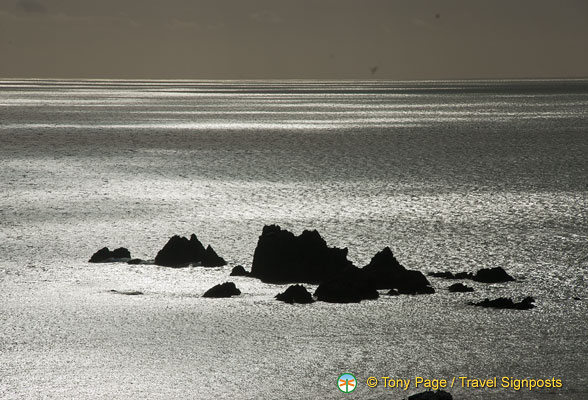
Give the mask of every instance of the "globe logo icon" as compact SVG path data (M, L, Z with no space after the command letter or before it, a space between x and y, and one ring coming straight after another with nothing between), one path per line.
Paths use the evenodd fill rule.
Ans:
M357 382L355 376L349 373L344 373L339 376L337 382L337 386L341 392L348 393L350 393L354 391L357 385Z

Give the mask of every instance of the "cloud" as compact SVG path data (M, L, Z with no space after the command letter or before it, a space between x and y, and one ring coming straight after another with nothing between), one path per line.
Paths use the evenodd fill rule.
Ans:
M35 0L18 0L16 4L17 10L22 11L29 14L47 14L47 8L42 4Z

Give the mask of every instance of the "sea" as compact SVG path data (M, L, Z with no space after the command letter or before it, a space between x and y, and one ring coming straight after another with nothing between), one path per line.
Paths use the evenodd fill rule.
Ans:
M5 399L400 399L444 384L455 399L588 399L588 80L346 81L149 81L0 79L0 398ZM435 295L385 296L356 304L289 305L273 299L288 286L268 284L249 278L228 276L238 263L250 269L258 238L265 224L277 224L292 232L317 229L329 246L346 247L355 266L367 265L373 255L388 245L402 265L425 273L502 267L517 280L494 285L467 281L474 293L450 293L447 288L453 281L430 277ZM175 268L121 263L89 264L89 257L101 247L127 247L135 258L152 259L171 236L193 234L227 260L228 266ZM528 311L489 309L470 305L485 298L509 297L518 300L532 295L537 307ZM210 286L227 281L234 282L243 294L226 300L200 297ZM346 372L357 378L351 394L340 391L337 378ZM475 387L483 380L496 378L498 387ZM409 387L390 387L396 379L410 379ZM144 292L131 297L111 290Z

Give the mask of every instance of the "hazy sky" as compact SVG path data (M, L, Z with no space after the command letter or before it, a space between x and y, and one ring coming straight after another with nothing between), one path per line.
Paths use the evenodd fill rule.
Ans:
M501 77L588 77L588 0L249 0L0 0L0 77L236 79L240 78L393 79L419 79Z

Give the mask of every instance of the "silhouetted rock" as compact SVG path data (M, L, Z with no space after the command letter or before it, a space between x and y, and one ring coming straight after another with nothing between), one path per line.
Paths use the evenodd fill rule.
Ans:
M433 294L435 293L435 289L433 287L429 286L424 286L420 288L411 288L407 287L405 288L401 288L397 290L397 293L403 295L418 295L429 294ZM393 290L395 289L390 289Z
M348 267L334 278L319 285L314 294L317 300L326 302L337 303L346 303L357 302L368 299L377 299L379 295L374 281L367 276L364 271L356 267Z
M408 270L397 261L389 247L388 246L374 256L368 265L362 268L366 278L372 280L377 289L397 289L400 294L423 294L434 293L434 290L427 279L420 271Z
M478 271L472 279L479 282L488 283L493 283L513 281L516 280L508 274L503 268L499 267L487 269L482 269Z
M313 283L321 283L335 276L344 269L353 265L347 258L347 249L332 248L328 247L325 241L316 230L311 231L305 230L301 235L297 236L287 230L283 230L277 225L264 226L256 247L250 275L265 282L280 283L298 282Z
M454 275L454 279L473 279L474 275L474 274L467 272L459 272Z
M286 291L275 296L276 299L290 304L296 303L305 304L309 303L313 303L314 301L311 295L304 286L300 285L292 285L286 289Z
M211 267L222 266L227 264L225 260L216 253L212 247L212 246L208 245L205 251L203 259L201 261L203 266L207 267Z
M128 295L134 296L135 295L143 295L144 293L140 291L120 291L112 289L108 292L115 294Z
M494 267L496 268L481 269L474 274L467 272L461 272L454 274L448 271L440 272L432 272L428 274L430 276L448 279L469 279L485 283L496 283L503 282L514 281L515 279L507 273L503 268L499 267Z
M473 292L474 290L473 288L468 286L461 283L457 283L448 287L448 290L451 292Z
M416 290L404 288L405 289L392 289L386 293L386 294L390 296L409 295L433 294L435 293L435 289L429 286L427 286L423 287L423 288Z
M244 267L241 265L236 265L232 270L230 274L230 276L248 276L250 275L248 271L246 271Z
M429 276L442 278L447 279L473 279L474 275L474 274L467 272L461 272L454 274L452 272L448 271L443 271L445 272L432 272L428 273Z
M217 255L210 245L205 249L201 242L197 238L195 234L192 234L189 240L187 238L174 235L158 253L155 259L155 264L163 266L178 267L185 266L191 263L200 263L202 266L209 267L226 265L225 260Z
M535 307L534 303L535 299L529 296L525 298L521 301L517 303L512 300L513 299L503 297L492 300L486 299L480 302L471 304L476 306L496 308L503 309L509 309L526 310L531 309Z
M127 261L127 264L132 265L154 265L154 260L145 260L137 258L130 259L132 260Z
M111 252L106 246L92 255L89 262L93 263L104 262L125 262L132 257L128 249L124 248L118 248Z
M204 293L202 297L217 298L224 298L242 294L241 291L236 287L234 283L230 282L224 282L226 283L216 285Z
M429 272L428 275L429 276L441 278L450 279L455 279L455 278L452 272L446 271L442 272Z
M437 392L432 391L428 391L419 393L408 397L408 400L453 400L452 395L448 392L441 390L435 391Z

